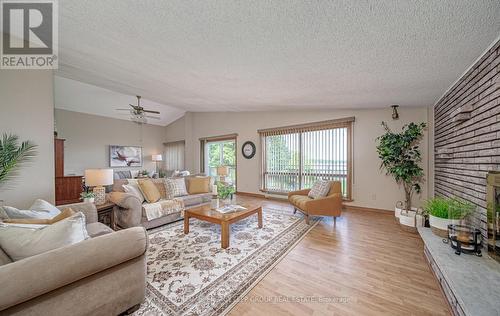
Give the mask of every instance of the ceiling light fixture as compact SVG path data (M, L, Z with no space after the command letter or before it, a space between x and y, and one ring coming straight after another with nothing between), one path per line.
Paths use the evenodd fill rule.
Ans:
M392 119L395 120L399 119L399 114L397 108L398 110L399 105L391 105L391 107L393 110L392 115Z

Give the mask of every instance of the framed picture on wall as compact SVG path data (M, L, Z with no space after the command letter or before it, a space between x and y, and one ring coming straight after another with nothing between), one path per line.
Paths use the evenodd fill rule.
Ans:
M143 163L142 162L142 147L134 146L109 145L110 157L110 167L141 167Z

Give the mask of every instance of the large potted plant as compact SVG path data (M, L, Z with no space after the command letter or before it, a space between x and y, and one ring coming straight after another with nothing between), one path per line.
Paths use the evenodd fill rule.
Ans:
M19 169L23 164L36 156L36 145L30 141L24 141L19 144L19 136L4 133L0 140L0 188L4 187L7 181L11 180L16 174Z
M469 202L456 198L435 197L426 201L424 205L424 211L429 217L429 224L433 233L441 237L446 238L448 235L448 225L453 224L461 224L461 221L464 219L474 211L474 206Z
M403 186L405 194L405 199L401 210L397 206L395 209L395 214L401 224L405 226L416 227L416 222L415 218L417 214L416 209L412 207L412 197L415 192L420 194L423 177L423 170L420 165L421 159L421 154L419 146L426 124L424 123L411 123L403 126L402 131L398 133L392 131L384 121L382 124L386 133L377 138L379 142L377 146L377 152L381 161L381 169L385 170L387 174L393 176L397 184Z

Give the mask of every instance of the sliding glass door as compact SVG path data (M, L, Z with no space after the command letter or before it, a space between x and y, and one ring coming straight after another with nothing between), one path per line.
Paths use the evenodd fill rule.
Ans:
M230 140L214 141L209 141L205 142L204 151L204 169L206 174L218 178L217 171L217 167L223 166L228 167L228 175L225 177L227 182L234 184L236 184L236 142L235 138Z
M287 128L259 131L262 137L262 150L263 156L262 167L261 190L270 193L282 193L309 188L319 179L340 181L344 198L349 199L351 190L351 132L352 128L350 122L338 124L332 123L326 126L312 124L302 127Z

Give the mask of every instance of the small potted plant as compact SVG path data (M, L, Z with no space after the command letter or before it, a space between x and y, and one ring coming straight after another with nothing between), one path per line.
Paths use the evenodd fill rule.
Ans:
M433 233L438 236L445 238L448 236L448 225L453 224L461 224L462 220L474 211L474 206L469 202L456 198L433 197L434 198L427 200L424 206L424 211L429 217L429 224Z
M235 191L234 187L231 185L227 185L223 183L219 182L216 184L217 186L218 197L223 200L226 200L226 202L231 199Z
M80 195L83 200L83 202L88 203L94 203L95 199L95 194L92 192L82 192Z

